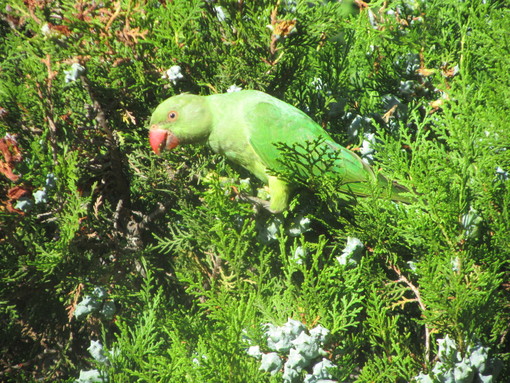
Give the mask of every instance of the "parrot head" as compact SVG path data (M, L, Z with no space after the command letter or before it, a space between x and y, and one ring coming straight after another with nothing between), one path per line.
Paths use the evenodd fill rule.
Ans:
M163 150L170 150L181 144L196 143L201 143L206 141L210 133L212 125L212 116L205 97L188 94L183 94L171 97L161 103L154 111L151 117L149 129L149 142L153 151L158 155Z

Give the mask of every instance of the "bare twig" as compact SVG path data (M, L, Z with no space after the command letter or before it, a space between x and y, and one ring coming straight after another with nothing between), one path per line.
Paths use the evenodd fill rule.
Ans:
M160 215L166 211L166 207L162 203L158 203L156 209L147 215L137 211L131 211L132 214L139 217L143 217L141 221L137 222L132 215L130 222L127 223L127 229L128 243L132 245L130 246L135 249L139 249L142 244L141 238L141 234L145 229L147 225Z
M117 203L117 205L115 211L113 215L113 226L116 231L121 231L120 223L121 213L123 210L124 206L124 201L123 199L119 199Z
M394 282L399 283L403 283L412 291L416 298L413 302L417 302L423 314L427 310L426 305L423 303L419 289L404 275L402 273L398 266L394 265L391 262L389 266L397 275L398 279ZM425 323L425 356L427 361L431 360L430 359L430 339L431 331Z

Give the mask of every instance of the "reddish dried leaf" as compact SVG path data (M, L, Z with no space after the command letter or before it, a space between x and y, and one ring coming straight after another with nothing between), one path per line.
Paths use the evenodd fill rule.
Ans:
M354 2L358 7L361 10L368 9L369 7L369 6L365 1L359 0L355 0Z
M12 169L7 164L0 160L0 173L4 175L10 180L13 182L17 182L19 180L19 176L13 173Z
M443 76L447 78L451 78L455 76L459 71L459 67L456 65L452 66L448 64L446 64L441 67L441 72Z
M57 25L50 23L48 23L50 30L55 31L65 36L69 36L71 33L71 31L68 26L64 25Z
M437 71L434 69L421 68L417 70L417 73L421 75L426 77L431 75L435 73Z
M68 295L73 295L72 302L66 309L68 312L68 319L70 323L72 319L73 318L75 309L84 286L82 283L78 284L78 285L75 290L71 291Z
M149 30L144 30L140 31L139 27L134 28L130 28L127 24L122 31L117 31L116 34L119 40L129 46L132 46L138 44L138 38L143 40L146 36Z
M0 140L0 151L3 156L3 161L0 157L0 173L6 176L10 180L14 182L18 181L19 177L18 175L14 174L14 166L22 160L22 156L16 141L13 137L7 136Z
M296 26L296 21L295 19L293 20L278 20L273 26L273 34L277 36L279 36L286 37L292 33Z
M42 9L44 8L45 4L46 3L42 0L25 0L23 1L30 11L32 11L37 8Z
M21 153L19 149L18 144L13 136L9 136L9 135L0 140L0 150L4 156L5 160L8 162L20 162L22 159Z
M27 195L30 194L30 190L27 188L23 186L16 186L11 188L10 188L7 193L7 197L8 196L10 200L17 200L22 197Z
M6 208L9 213L16 213L23 216L26 214L24 212L13 207L12 203L8 201L5 203Z
M90 14L96 10L97 6L96 4L83 1L80 1L75 4L75 8L78 12L78 13L74 15L77 19L84 21L90 21L91 19Z
M20 215L25 215L24 211L19 210L14 207L14 203L21 197L27 196L31 193L30 189L23 186L16 186L9 189L7 193L8 200L4 201L1 201L4 206L8 212L12 213L16 213Z

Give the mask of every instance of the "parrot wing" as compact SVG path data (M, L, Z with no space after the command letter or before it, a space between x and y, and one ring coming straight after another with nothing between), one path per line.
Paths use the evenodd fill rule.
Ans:
M339 177L340 181L338 187L340 191L366 196L370 194L367 182L371 176L375 180L375 175L371 168L354 153L336 143L320 126L304 113L298 109L283 102L277 101L262 101L250 106L246 114L249 122L249 141L254 150L269 170L280 172L290 169L294 169L300 177L306 179L311 176L320 177L325 173ZM292 156L278 148L278 144L294 149Z

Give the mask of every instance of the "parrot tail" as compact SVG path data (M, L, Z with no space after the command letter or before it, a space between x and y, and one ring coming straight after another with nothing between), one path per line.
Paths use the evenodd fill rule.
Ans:
M400 184L395 181L390 181L383 175L379 173L377 178L379 185L384 186L388 192L382 195L388 197L393 201L405 203L409 204L417 200L412 196L413 192L406 187Z

